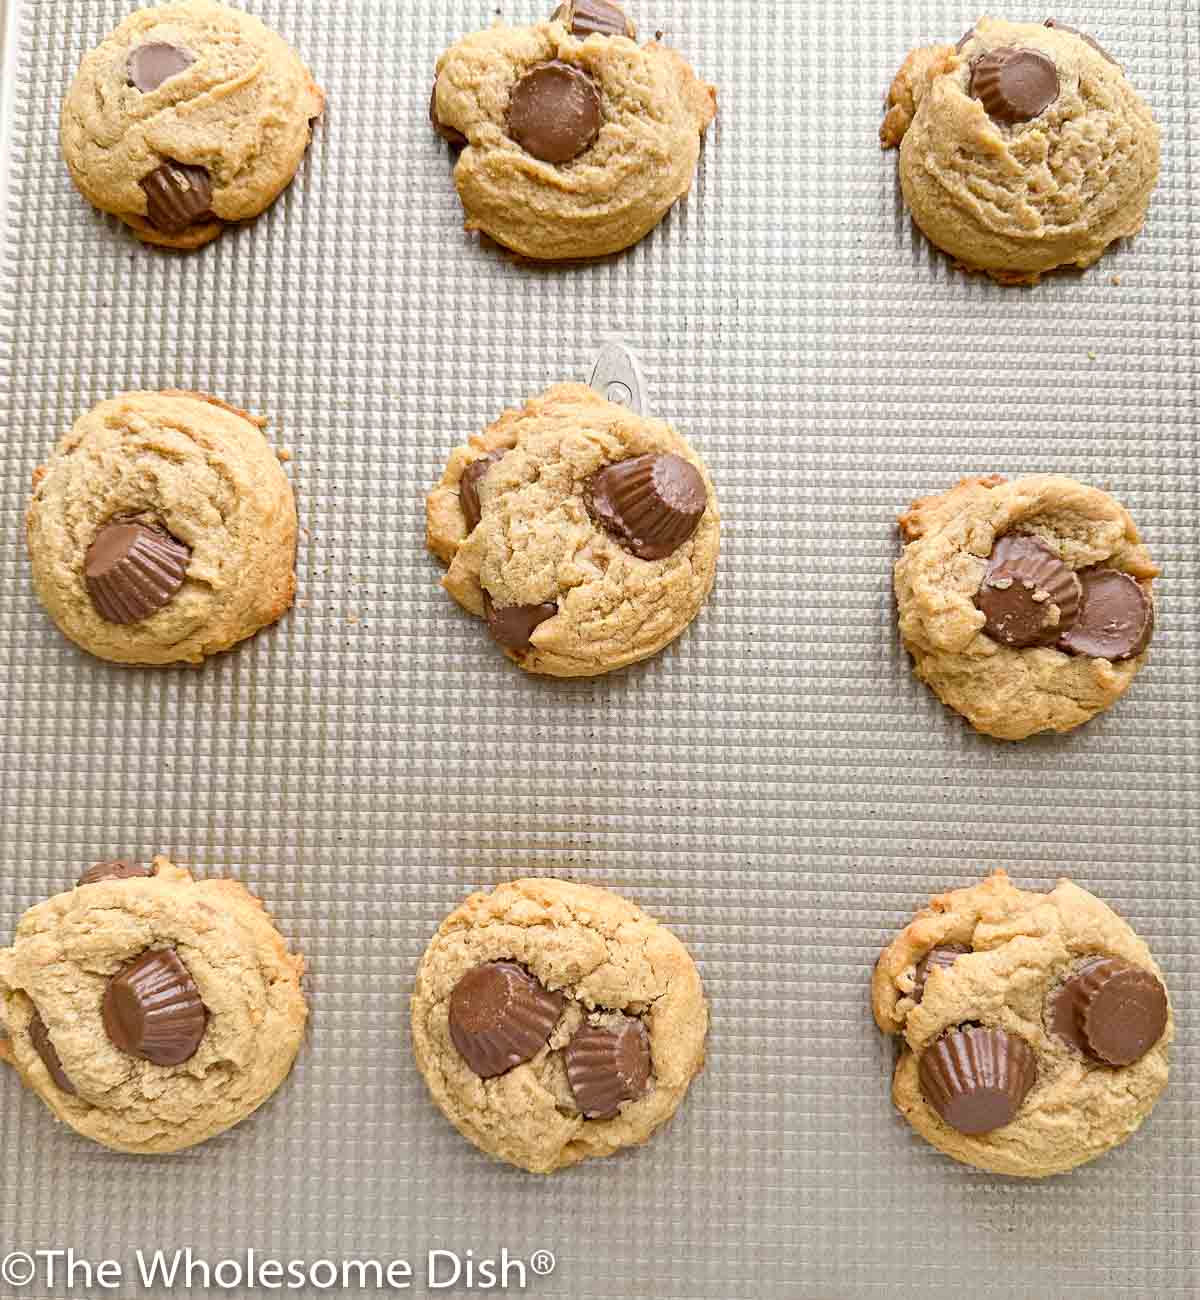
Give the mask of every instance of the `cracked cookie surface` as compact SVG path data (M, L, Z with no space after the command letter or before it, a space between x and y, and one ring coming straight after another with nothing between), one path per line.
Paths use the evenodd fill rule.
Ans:
M557 676L595 676L649 657L675 639L696 616L714 581L719 544L719 514L715 492L704 464L683 438L662 422L643 418L602 398L584 385L560 384L531 400L520 411L510 410L452 454L444 474L427 498L427 540L430 551L449 567L442 585L468 612L484 618L484 592L497 607L557 604L557 612L532 630L528 649L505 651L526 671ZM590 516L585 500L585 484L603 467L632 457L667 452L685 459L702 477L708 503L692 536L665 558L649 561L632 554ZM480 521L470 529L462 498L463 475L468 466L495 451L503 454L476 484Z
M1142 228L1159 171L1160 133L1152 115L1119 66L1086 38L1065 28L983 18L956 48L948 45L927 46L910 54L893 83L881 135L884 148L900 144L900 177L905 200L923 234L968 269L984 271L1002 284L1035 284L1042 273L1061 266L1087 267L1096 261L1113 241L1135 235ZM1033 51L1051 62L1057 73L1057 95L1028 120L1008 121L1011 112L999 108L1000 120L990 116L972 78L982 59L999 50Z
M606 890L551 878L522 879L470 897L443 921L421 961L412 997L412 1036L417 1063L439 1108L462 1134L485 1152L535 1173L547 1173L645 1141L674 1114L703 1063L708 1016L699 973L689 953L673 934L630 902ZM448 1010L451 992L462 977L480 964L501 960L517 961L547 989L565 995L565 1006L547 1043L536 1055L495 1078L482 1079L472 1071L451 1041ZM585 1021L602 1022L613 1011L641 1018L649 1037L653 1073L648 1090L609 1119L585 1119L576 1107L561 1050Z
M988 1171L1026 1177L1041 1177L1066 1171L1113 1148L1137 1130L1166 1086L1173 1022L1168 1009L1166 1026L1156 1043L1135 1063L1117 1068L1096 1062L1047 1028L1047 999L1082 959L1100 955L1121 959L1163 980L1146 944L1117 913L1096 897L1064 878L1048 895L1016 889L1002 870L981 883L937 896L882 953L872 978L872 1007L879 1029L904 1040L893 1082L893 1100L903 1116L923 1138L952 1158ZM1037 1078L1011 1124L973 1137L944 1123L921 1093L918 1058L941 1034L967 1022L997 1027L1023 1040L1035 1053ZM930 967L918 996L917 968L923 957L946 944L968 949L945 967Z
M291 485L262 433L263 421L205 395L169 390L128 393L101 403L83 416L59 443L47 464L35 471L33 496L25 520L36 593L63 633L91 653L108 660L134 664L193 663L230 646L279 618L291 604L295 587L296 511ZM104 619L90 597L85 577L88 550L102 528L112 520L138 519L162 528L191 550L182 587L167 604L139 622L120 624Z
M505 247L530 258L545 260L585 259L617 252L641 240L690 189L698 160L701 138L716 114L716 90L698 79L681 55L653 41L641 47L624 35L592 34L580 40L562 22L550 21L527 27L496 26L465 37L438 59L432 114L440 130L466 142L454 170L455 183L466 214L466 229L482 231ZM597 89L601 119L597 136L579 155L562 163L546 162L518 144L508 128L513 90L529 72L551 61L579 70Z
M918 677L981 732L1001 739L1018 740L1043 731L1070 731L1111 706L1123 695L1146 660L1145 652L1120 662L1061 651L1052 645L1016 649L991 638L984 630L985 616L975 603L993 546L1000 537L1019 533L1039 539L1075 574L1097 565L1129 574L1152 601L1152 580L1159 574L1127 510L1107 493L1059 475L1036 475L1008 482L999 476L965 479L950 491L916 501L899 520L904 550L894 569L900 631Z
M324 95L295 51L255 17L211 0L185 0L133 12L103 43L84 57L63 103L60 139L64 157L79 191L96 207L119 216L143 241L183 249L198 248L220 235L225 223L253 218L267 208L291 181L308 145L311 122L323 112ZM156 224L141 182L167 162L206 169L211 189L210 202L197 201L189 222ZM142 91L133 81L130 59L147 46L172 49L171 75L151 86L163 69L159 66Z
M302 1041L307 1009L300 984L304 959L291 953L257 898L236 881L225 879L194 881L190 873L159 856L147 878L107 878L81 886L34 906L19 920L12 947L0 951L0 1016L8 1033L3 1054L58 1119L95 1142L123 1152L170 1153L190 1147L236 1125L270 1097L289 1072ZM181 1065L163 1066L122 1052L107 1034L101 1007L110 978L149 949L173 948L197 987L208 1017L196 1052ZM58 1085L38 1047L39 1017L73 1093Z

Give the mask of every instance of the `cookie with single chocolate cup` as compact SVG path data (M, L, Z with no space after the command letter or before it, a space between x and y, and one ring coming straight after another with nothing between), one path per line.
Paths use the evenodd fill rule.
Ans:
M438 59L428 112L432 128L458 151L453 177L466 215L466 228L483 232L503 246L529 258L547 261L592 258L616 252L641 240L689 190L698 163L701 140L716 113L716 90L698 79L682 56L655 40L638 47L635 26L621 6L608 0L569 0L540 23L520 28L499 23L461 39Z
M291 484L262 432L266 422L204 394L170 390L128 393L99 404L79 419L36 474L25 525L36 593L64 635L97 657L121 663L151 665L198 661L227 648L278 619L290 607L295 587L296 511Z
M324 94L296 53L256 17L212 0L180 0L131 13L99 46L85 55L62 105L61 148L75 185L93 206L120 217L143 242L192 250L214 240L229 223L247 220L263 212L293 179L309 143L312 122L323 112Z
M415 1057L437 1106L463 1135L486 1153L535 1173L547 1173L644 1142L674 1114L703 1064L708 1015L699 973L688 951L673 934L630 902L606 890L551 878L519 880L469 897L443 921L420 962L411 1002L412 1034Z
M1116 241L1141 231L1160 169L1160 132L1152 114L1114 58L1091 36L1050 18L1040 25L983 18L956 43L918 47L909 54L891 86L880 137L885 148L900 145L899 173L905 201L921 231L965 269L983 271L1001 284L1034 284L1045 273L1059 267L1087 268Z
M719 546L719 509L708 471L694 449L670 427L607 400L583 385L561 384L498 418L490 427L453 452L440 481L428 495L426 512L428 549L449 568L441 584L466 611L484 619L494 640L527 672L557 676L597 676L653 655L682 633L698 612L713 583Z
M0 1023L9 1037L0 1039L0 1054L57 1118L90 1139L118 1151L151 1154L181 1152L241 1122L276 1091L291 1069L303 1036L308 1011L301 987L304 959L290 951L257 897L230 879L199 880L161 855L145 868L121 859L97 863L83 872L74 888L33 907L19 920L12 946L0 951Z
M882 953L872 978L872 1009L880 1029L899 1038L901 1050L893 1081L893 1100L903 1116L922 1137L956 1160L998 1173L1034 1178L1064 1172L1113 1148L1138 1130L1166 1086L1173 1021L1164 978L1145 944L1115 910L1065 878L1047 895L1015 888L1002 870L980 884L936 896Z
M1070 731L1111 706L1129 687L1146 660L1155 621L1153 582L1159 572L1127 511L1110 494L1059 475L1037 475L1009 482L1000 476L966 479L947 492L917 500L899 519L904 548L894 574L901 635L917 676L982 733L1015 741L1045 731Z

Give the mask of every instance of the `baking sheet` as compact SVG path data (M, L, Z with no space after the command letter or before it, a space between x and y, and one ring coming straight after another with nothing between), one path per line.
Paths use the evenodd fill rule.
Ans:
M10 1074L0 1078L0 1252L71 1247L91 1261L190 1245L199 1257L409 1258L419 1278L427 1250L555 1254L555 1271L526 1288L542 1298L977 1296L1178 1296L1196 1294L1200 1058L1193 1029L1200 979L1198 660L1197 241L1200 21L1194 2L1058 4L1054 17L1093 32L1123 59L1164 127L1164 169L1145 235L1095 268L1017 292L965 277L914 234L874 135L888 79L913 42L956 37L980 15L976 4L643 0L632 7L645 35L660 28L720 90L720 109L690 200L631 253L570 272L516 266L463 232L447 152L424 123L433 61L450 40L491 20L534 21L550 1L255 0L249 6L300 49L330 97L299 179L265 218L186 258L144 248L77 198L57 151L57 108L76 63L131 7L113 0L22 0L4 80L8 199L0 257L0 567L1 931L97 857L165 851L205 873L234 873L260 892L310 962L311 1034L293 1077L253 1120L173 1159L123 1158L61 1131ZM1180 1022L1170 1090L1134 1142L1073 1175L1027 1186L957 1167L913 1137L887 1099L892 1050L870 1022L866 978L879 947L935 889L974 880L996 864L1036 887L1066 872L1122 910L1166 969ZM674 1123L646 1149L541 1181L489 1162L458 1137L430 1104L408 1048L406 1004L417 960L436 923L467 891L532 871L607 884L669 921L698 956L713 1005L709 1064ZM599 338L617 332L639 351L654 406L702 450L717 482L725 523L717 590L691 631L657 660L601 681L526 679L443 594L423 543L422 497L453 445L550 381L587 377ZM127 671L89 660L57 635L32 597L21 522L32 469L83 410L110 393L137 386L202 388L271 418L270 436L289 450L303 527L298 608L277 627L199 670ZM1123 703L1076 735L1005 747L974 735L911 678L896 635L889 577L896 510L968 472L1059 470L1117 491L1165 568L1153 661ZM0 1296L172 1294L126 1282L117 1290L0 1287Z

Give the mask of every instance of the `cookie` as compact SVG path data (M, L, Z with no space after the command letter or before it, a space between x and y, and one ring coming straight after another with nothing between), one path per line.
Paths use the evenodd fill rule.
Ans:
M1002 284L1035 284L1043 273L1063 266L1090 267L1114 241L1140 232L1160 169L1160 133L1152 115L1115 60L1089 36L1051 20L1042 25L984 18L955 45L914 49L894 79L880 136L885 148L900 145L900 177L905 200L922 232L966 269L983 271Z
M999 476L965 479L950 491L916 501L899 521L905 548L894 570L901 636L919 677L978 730L999 739L1018 740L1047 730L1066 732L1081 725L1119 700L1143 665L1154 624L1153 580L1159 573L1125 508L1107 493L1060 475L1035 475L1010 482Z
M678 636L698 612L713 583L719 546L719 513L714 489L702 460L668 425L633 414L580 384L560 384L500 419L452 453L443 476L427 497L427 544L449 569L441 585L468 611L485 620L492 635L518 665L530 672L565 677L599 675L653 655Z
M893 1100L903 1116L922 1137L953 1159L993 1172L1033 1178L1064 1172L1099 1156L1134 1134L1166 1087L1173 1020L1163 976L1146 945L1120 916L1096 897L1064 878L1048 895L1016 889L1001 870L982 883L936 896L882 953L872 978L872 1005L878 1028L903 1040L893 1082Z
M12 947L0 951L0 1020L7 1031L2 1054L57 1118L94 1142L126 1153L171 1153L196 1145L241 1122L273 1094L288 1074L301 1044L308 1010L301 988L303 958L290 952L258 899L239 883L225 878L199 881L161 855L147 868L126 862L100 863L86 871L75 888L32 907L19 921Z
M590 259L619 251L641 240L689 190L697 164L701 139L716 113L716 90L698 79L682 56L655 41L639 47L632 38L636 31L617 5L601 0L574 0L557 8L552 19L526 28L500 24L462 39L439 58L429 114L435 129L461 151L453 173L469 230L483 232L505 247L533 260Z
M61 148L75 185L93 206L117 216L144 242L180 249L196 249L216 238L227 223L254 218L269 206L293 178L308 145L311 124L324 110L324 94L294 50L255 17L210 0L184 0L133 12L100 46L85 55L64 101L61 118Z
M689 953L673 934L627 900L601 888L544 878L520 880L468 898L443 921L421 960L411 999L414 1056L438 1107L461 1134L485 1152L534 1173L547 1173L644 1142L673 1116L703 1064L708 1015L699 973Z
M291 485L261 432L265 422L203 394L169 390L128 393L96 405L59 443L49 462L34 473L34 489L26 520L35 591L62 632L88 652L114 662L148 665L198 661L230 646L278 619L289 608L294 594L297 517Z

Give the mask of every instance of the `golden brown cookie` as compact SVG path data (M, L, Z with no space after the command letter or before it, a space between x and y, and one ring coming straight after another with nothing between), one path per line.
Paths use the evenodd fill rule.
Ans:
M1110 494L1059 475L1036 475L1009 482L999 476L964 480L948 492L916 501L899 520L904 549L894 571L901 634L918 676L980 732L1015 741L1046 730L1069 731L1111 706L1125 692L1144 663L1154 624L1153 578L1159 574L1128 512Z
M308 146L311 124L323 110L325 96L293 49L254 16L210 0L181 0L132 13L103 43L85 56L63 103L61 126L62 152L78 189L93 205L122 219L143 241L181 249L195 249L218 237L226 223L252 218L267 208L292 179Z
M0 1022L9 1035L4 1056L58 1119L101 1145L125 1152L168 1153L191 1147L239 1123L270 1097L288 1075L302 1040L308 1010L300 985L304 961L290 952L259 901L235 880L197 880L161 855L147 869L127 862L101 863L85 872L76 888L33 907L20 919L12 947L0 951Z
M504 246L529 258L550 260L594 258L626 248L644 237L690 189L703 135L716 113L716 90L699 80L681 55L653 41L640 48L630 37L634 30L618 6L594 0L581 0L557 9L552 20L528 27L497 25L464 38L439 58L430 112L435 130L462 150L453 173L469 229L482 231Z
M463 1135L487 1153L536 1173L547 1173L645 1141L677 1110L703 1063L708 1015L699 973L689 953L674 935L630 902L607 890L550 878L519 880L470 897L441 924L420 963L412 998L412 1035L417 1063L439 1108Z
M27 535L36 592L63 634L99 658L135 665L197 662L232 645L278 619L291 605L295 586L296 508L290 483L261 431L265 422L204 394L168 390L128 393L96 405L59 443L47 464L35 471L33 496L27 514Z
M1105 1153L1137 1131L1166 1086L1173 1021L1162 974L1142 939L1105 903L1065 878L1048 895L1018 890L1001 870L980 884L938 895L881 954L872 979L872 1008L880 1030L903 1038L893 1083L894 1103L916 1131L938 1149L960 1161L993 1172L1033 1178L1063 1172Z
M1136 234L1142 228L1159 169L1159 128L1118 64L1089 36L1050 20L1041 25L982 18L956 46L936 45L912 51L894 80L880 137L885 148L900 144L900 178L906 202L924 235L969 270L982 270L1003 284L1035 284L1042 273L1063 266L1088 267L1116 240Z
M596 676L651 656L677 637L697 614L713 583L719 546L719 513L714 489L703 461L678 433L662 422L641 417L578 384L559 384L516 411L507 411L489 428L452 453L444 474L427 498L427 544L448 569L442 585L466 610L485 620L494 639L526 671L557 676Z

